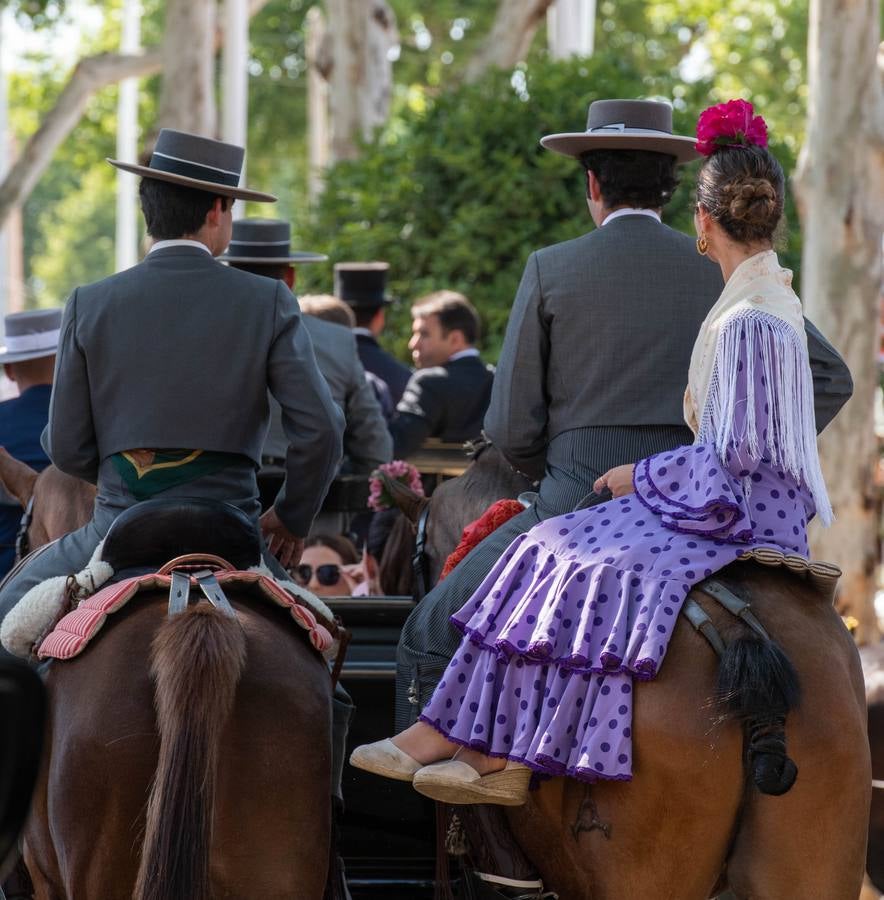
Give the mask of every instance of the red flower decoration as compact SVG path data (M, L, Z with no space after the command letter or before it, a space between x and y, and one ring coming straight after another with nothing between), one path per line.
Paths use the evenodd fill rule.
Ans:
M722 147L747 146L767 146L767 127L763 117L754 115L753 105L745 100L737 99L708 108L700 115L697 126L697 138L696 151L705 156L710 156Z

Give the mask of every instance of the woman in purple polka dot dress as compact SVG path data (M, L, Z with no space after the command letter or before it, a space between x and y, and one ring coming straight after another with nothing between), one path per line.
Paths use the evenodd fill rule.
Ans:
M412 779L420 792L451 802L524 803L530 771L587 780L631 778L633 692L636 682L654 678L663 662L680 609L692 586L730 563L750 547L769 547L807 557L806 522L815 513L828 523L831 513L817 457L812 385L800 301L791 289L791 273L780 267L770 241L783 209L784 179L781 168L765 147L746 142L747 127L733 145L716 145L699 174L697 215L698 248L720 264L727 285L701 328L693 353L685 399L686 419L696 435L696 443L609 471L595 486L612 490L612 501L545 521L515 540L467 604L451 619L465 637L417 724L394 738L355 750L353 764L393 777ZM745 111L757 137L762 122L747 103L734 112Z

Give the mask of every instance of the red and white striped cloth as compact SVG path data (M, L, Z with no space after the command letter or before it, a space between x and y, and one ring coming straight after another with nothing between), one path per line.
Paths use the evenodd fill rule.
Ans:
M69 659L78 655L103 626L108 616L120 609L140 591L155 589L170 589L171 577L167 575L150 574L124 580L110 585L78 604L77 608L62 617L41 643L37 654L39 658ZM270 601L289 610L296 623L307 632L314 648L323 653L333 645L333 637L325 626L317 621L315 614L270 578L257 572L217 572L216 577L220 586L248 586Z

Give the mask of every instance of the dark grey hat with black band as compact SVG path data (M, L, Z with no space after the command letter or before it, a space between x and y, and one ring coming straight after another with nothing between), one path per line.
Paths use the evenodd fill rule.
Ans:
M163 128L159 134L148 167L111 159L106 160L112 165L122 170L146 177L237 199L265 202L274 202L278 199L273 195L239 186L245 154L243 147L184 132Z
M291 227L289 222L282 220L255 218L246 218L233 221L231 241L225 253L217 258L223 262L256 265L302 264L325 261L329 258L325 254L302 251L291 251Z
M386 284L389 268L389 263L376 261L374 262L342 262L334 265L334 295L351 306L364 308L379 307L392 303L393 299L386 294Z
M558 153L577 158L587 151L597 149L622 150L643 150L674 156L678 163L687 163L701 158L695 149L696 138L672 134L672 107L666 102L645 100L598 100L589 105L586 132L546 135L539 142L546 148Z

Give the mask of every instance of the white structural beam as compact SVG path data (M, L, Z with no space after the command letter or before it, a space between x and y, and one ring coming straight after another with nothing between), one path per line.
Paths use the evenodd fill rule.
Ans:
M7 14L4 9L0 14L0 180L5 178L10 165L9 150L7 81L5 59L5 22ZM10 311L9 301L11 276L9 230L8 226L0 230L0 318Z
M588 57L593 54L596 11L596 0L556 0L547 11L547 21L548 43L551 56L555 59L564 59L577 56Z
M117 170L116 223L116 270L120 271L134 265L139 258L138 234L137 175ZM116 154L118 159L131 162L138 161L138 79L130 78L122 81L119 86ZM141 49L141 21L142 11L141 0L124 0L122 16L121 54L136 54Z
M222 140L247 147L249 32L249 0L224 0L224 28L225 38L223 51L222 90ZM244 216L244 204L238 200L234 207L234 217ZM241 183L246 183L246 173L244 165Z

